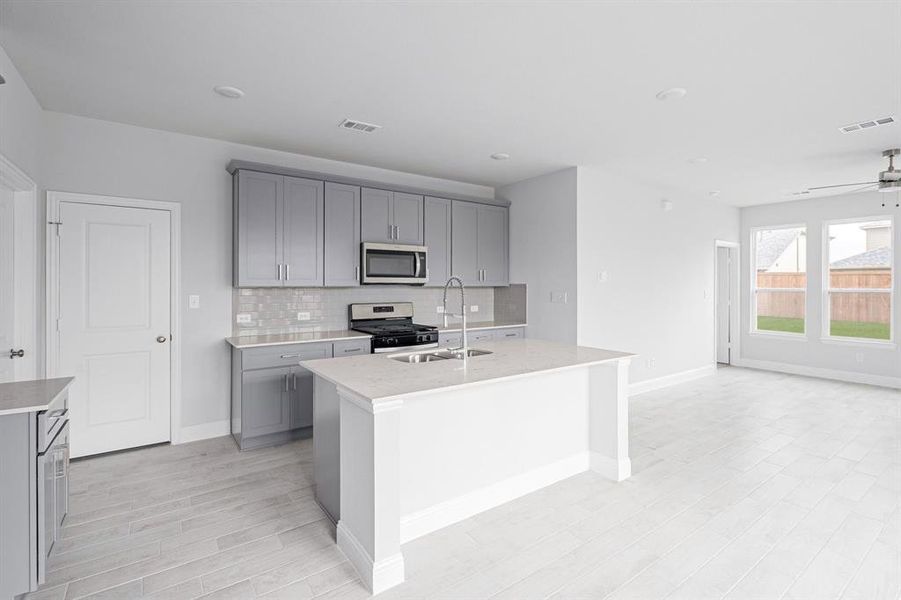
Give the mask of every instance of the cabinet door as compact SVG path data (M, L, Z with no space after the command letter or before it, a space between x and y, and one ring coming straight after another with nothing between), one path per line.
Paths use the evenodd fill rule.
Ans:
M46 453L37 457L37 480L38 492L37 525L38 547L38 582L42 584L46 579L47 563L54 544L56 528L55 524L56 500L55 472L56 464L56 452L50 448Z
M283 260L283 199L284 177L276 175L246 171L237 171L237 199L234 217L235 221L235 286L240 287L261 287L282 286L279 267Z
M289 400L290 408L290 428L295 429L313 426L313 373L299 366L291 367ZM332 353L331 345L314 349L301 349L298 361L318 359L331 357Z
M392 192L369 188L361 188L361 241L368 242L392 243L395 241L391 206L392 202Z
M69 456L69 439L68 424L66 424L63 430L59 435L55 444L57 450L55 474L55 495L56 505L55 516L56 534L55 539L60 539L59 533L68 511L68 478Z
M392 219L394 226L395 241L398 243L419 245L423 245L423 196L400 192L393 192L392 213Z
M325 186L325 256L324 277L326 286L347 287L359 285L361 213L359 187L328 182Z
M323 233L324 224L323 205L323 182L290 177L284 177L284 215L283 224L284 246L284 258L283 285L288 286L323 286L323 252L324 248Z
M442 287L451 274L451 201L446 199L430 197L425 197L424 202L424 243L428 248L427 265L428 281L425 286Z
M290 415L288 398L291 368L277 368L252 371L245 371L242 375L242 436L246 438L286 431L290 428Z
M478 257L479 267L482 271L481 285L488 286L500 286L509 284L507 256L508 252L507 235L507 208L483 205L478 207Z
M469 339L468 340L470 346L476 343L494 340L496 336L494 330L484 330L480 331L470 332L468 334Z
M478 205L472 203L460 201L452 201L452 237L451 256L452 274L461 278L465 285L472 286L482 285L479 279L478 250Z

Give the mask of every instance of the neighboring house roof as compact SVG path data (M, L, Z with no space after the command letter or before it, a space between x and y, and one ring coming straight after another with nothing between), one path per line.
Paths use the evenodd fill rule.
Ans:
M842 259L831 263L829 268L838 269L862 269L889 268L891 265L892 255L891 248L887 247L883 247L865 252Z
M778 229L762 232L756 243L757 261L756 267L758 271L764 271L769 269L785 251L789 246L798 236L800 232L798 229Z

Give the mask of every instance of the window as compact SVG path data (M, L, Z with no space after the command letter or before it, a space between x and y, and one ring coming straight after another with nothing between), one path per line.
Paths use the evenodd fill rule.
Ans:
M754 268L752 282L752 331L793 335L803 335L805 331L806 293L807 282L806 271L807 254L806 239L806 226L790 226L779 228L753 230L752 237Z
M851 222L836 222L827 224L826 231L828 265L826 278L824 310L826 317L824 326L826 335L830 337L888 341L892 339L891 325L893 272L892 221L886 218Z

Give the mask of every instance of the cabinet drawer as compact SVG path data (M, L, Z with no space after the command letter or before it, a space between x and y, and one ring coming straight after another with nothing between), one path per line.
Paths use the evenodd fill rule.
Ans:
M492 330L481 330L469 333L469 337L470 345L473 343L496 340L495 332Z
M454 333L439 333L439 346L443 348L448 347L458 347L462 345L462 333L452 332Z
M523 328L507 328L505 329L499 329L495 331L495 339L498 341L513 339L520 339L524 338L524 333L525 333Z
M307 343L245 349L241 350L242 358L242 370L246 370L290 366L294 366L300 361L321 358L327 358L332 356L332 345L329 341L321 343Z
M333 347L333 357L337 357L367 354L371 354L371 338L362 338L358 340L347 340L334 342Z

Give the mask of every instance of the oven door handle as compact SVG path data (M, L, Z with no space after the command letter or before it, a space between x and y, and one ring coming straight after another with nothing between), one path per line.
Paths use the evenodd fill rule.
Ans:
M400 347L393 347L377 348L373 349L373 353L393 353L409 351L434 349L438 347L438 342L427 344L422 344Z

